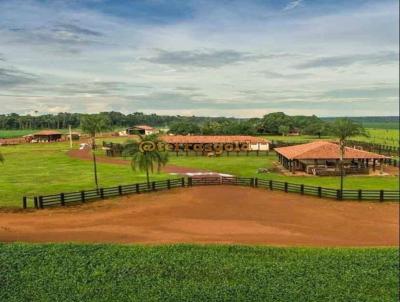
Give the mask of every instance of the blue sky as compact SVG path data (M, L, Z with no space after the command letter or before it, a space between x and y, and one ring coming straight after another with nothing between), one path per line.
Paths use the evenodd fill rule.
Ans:
M12 1L0 0L0 113L31 113L38 110L40 113L118 111L126 113L138 111L162 114L256 117L275 111L284 111L290 114L316 114L322 116L396 115L398 111L399 89L399 14L398 1L319 1L315 0L249 1L205 1L149 0L145 1L77 0L40 1L36 0Z

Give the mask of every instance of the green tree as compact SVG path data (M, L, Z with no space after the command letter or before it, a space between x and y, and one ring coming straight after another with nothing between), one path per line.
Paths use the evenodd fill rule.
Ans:
M196 124L192 122L185 121L179 122L172 123L170 127L169 132L178 135L197 134L198 134L201 132L200 127Z
M289 126L285 125L280 125L282 126L279 126L278 130L281 135L283 136L288 135L288 134L290 130Z
M157 172L160 172L161 168L167 164L168 160L168 154L166 151L158 150L157 146L160 141L156 135L149 135L147 136L139 136L139 141L132 141L125 144L123 154L124 157L131 157L131 166L133 170L144 171L146 174L146 179L148 188L150 188L150 178L149 174L154 172L154 167L157 166ZM145 146L150 147L145 149Z
M93 161L94 173L95 184L97 189L99 188L98 181L97 169L96 154L95 155L96 147L96 139L95 141L96 134L100 133L106 130L110 127L108 119L103 116L98 114L81 116L80 126L83 132L89 134L91 141L91 145Z
M271 113L264 116L260 121L258 125L258 131L264 133L279 134L279 127L282 126L287 126L292 129L293 124L292 117L291 117L287 115L282 112L274 112L276 113Z
M340 153L340 190L343 191L344 174L343 167L343 161L345 154L345 148L347 139L353 136L367 136L366 132L362 125L353 121L348 118L339 118L334 121L330 127L332 135L339 139Z

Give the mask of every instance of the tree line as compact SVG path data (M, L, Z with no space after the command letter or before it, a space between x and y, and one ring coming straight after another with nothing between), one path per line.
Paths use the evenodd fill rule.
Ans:
M156 127L162 127L169 128L171 133L178 134L230 135L241 134L245 135L268 134L275 134L286 135L293 133L316 135L320 136L329 134L329 127L330 123L321 119L314 115L310 116L289 116L282 112L271 113L259 118L244 119L238 118L212 117L182 116L175 116L151 114L146 114L139 112L127 114L112 111L110 112L102 112L98 114L108 124L110 129L133 126L134 125L144 124ZM88 115L79 113L64 113L40 115L20 115L14 113L0 115L0 129L6 130L45 129L66 129L69 125L73 128L81 128L81 121Z

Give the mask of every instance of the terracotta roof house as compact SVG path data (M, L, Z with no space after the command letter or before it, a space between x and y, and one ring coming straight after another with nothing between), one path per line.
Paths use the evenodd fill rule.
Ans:
M248 151L269 151L269 141L265 139L253 136L239 135L218 136L212 135L166 135L161 137L161 141L162 140L167 143L182 146L182 149L188 148L184 150L192 150L193 145L197 144L206 145L216 145L216 144L225 146L229 144L235 146L235 149L230 151L237 151L238 147L248 144ZM186 146L190 145L189 148Z
M52 142L61 140L62 135L60 132L53 130L44 130L33 134L33 139L39 142Z
M295 171L304 171L310 174L323 175L337 175L339 172L340 152L340 148L338 144L326 141L316 141L310 143L286 147L276 148L274 149L278 156L279 162L287 169L295 173ZM348 174L368 174L370 165L375 170L376 164L378 161L382 169L383 161L386 157L382 155L352 148L346 146L345 150L344 161L345 172Z
M156 133L158 133L158 130L150 126L146 125L135 125L137 126L130 127L126 129L126 134L130 135L139 134L144 135L148 135Z

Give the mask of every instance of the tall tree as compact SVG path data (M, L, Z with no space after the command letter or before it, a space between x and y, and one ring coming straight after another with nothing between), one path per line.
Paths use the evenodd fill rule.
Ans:
M166 151L158 150L157 147L157 143L160 141L156 135L149 135L147 136L140 136L139 141L134 141L127 143L124 147L123 156L127 157L131 157L131 166L133 170L145 171L146 175L146 179L148 188L150 188L150 178L149 174L154 172L154 166L156 166L158 173L162 167L166 165L168 161L168 154Z
M334 121L331 126L331 130L332 134L339 139L340 153L340 187L341 193L343 190L344 175L343 166L343 161L345 154L345 148L347 139L353 136L357 136L359 135L363 136L367 136L366 132L362 125L353 121L348 118L339 118Z
M95 155L96 147L96 134L100 133L110 128L109 121L105 117L98 114L93 115L86 115L82 116L81 121L80 128L81 126L82 131L90 135L91 141L92 156L93 158L94 175L96 188L97 189L99 188L98 181L97 169L96 154Z

